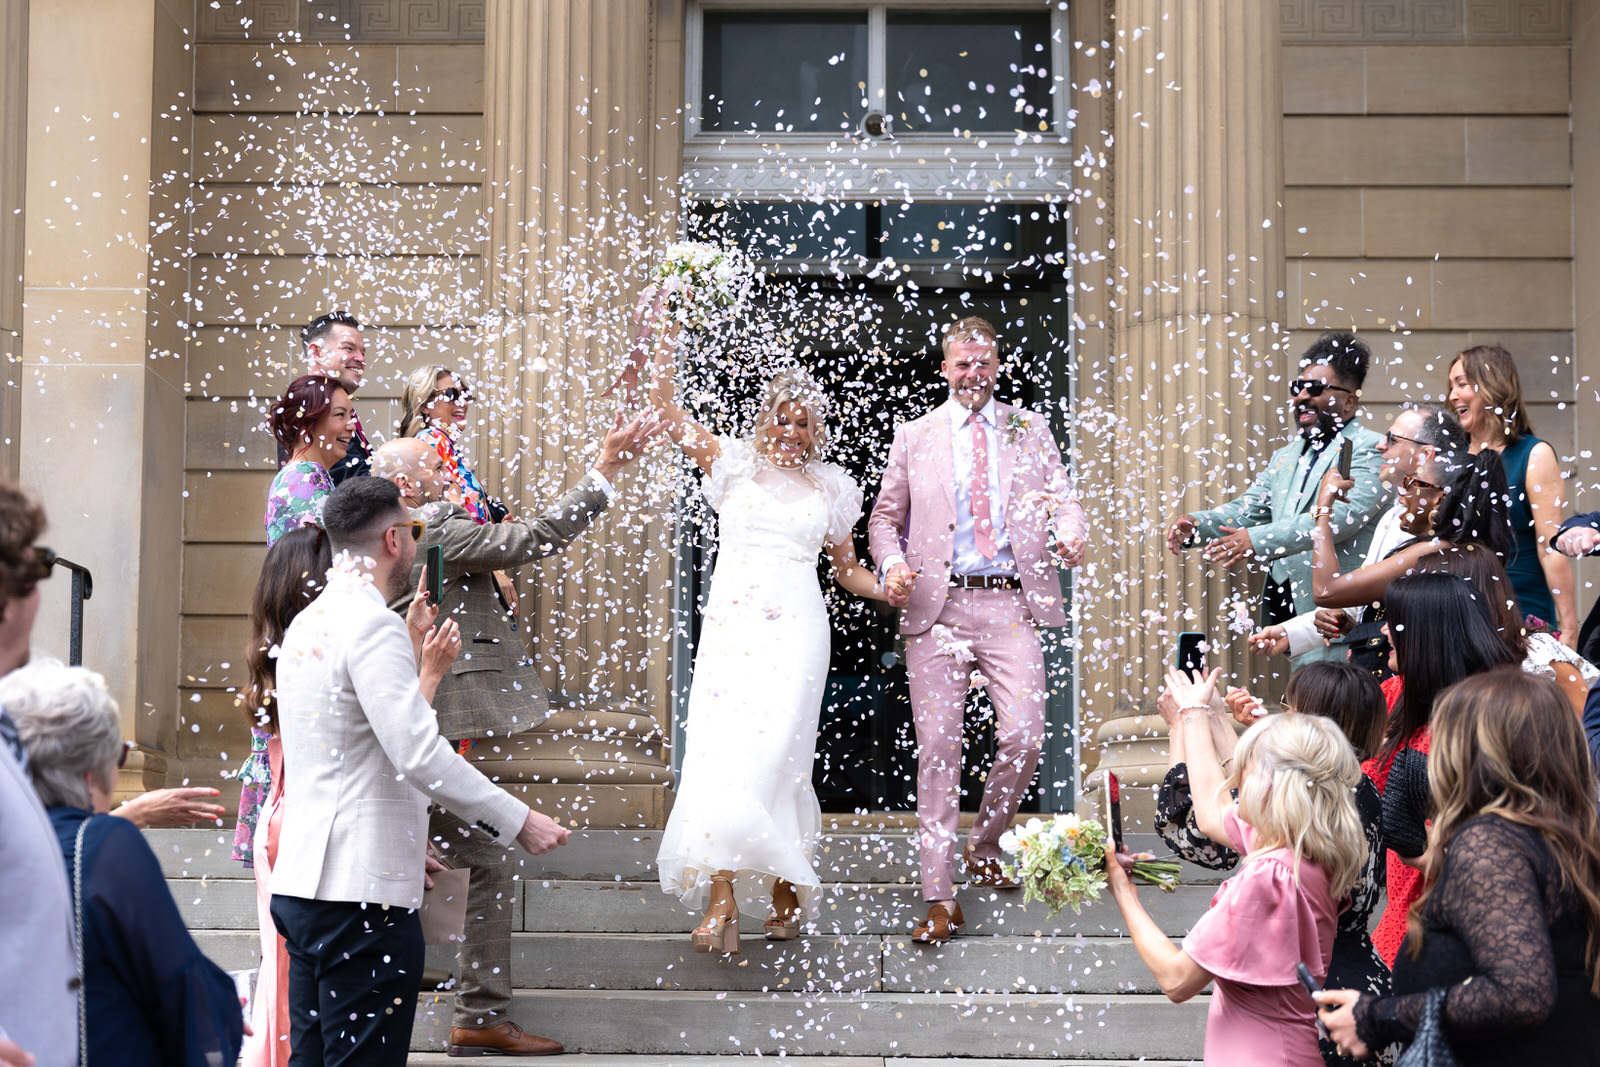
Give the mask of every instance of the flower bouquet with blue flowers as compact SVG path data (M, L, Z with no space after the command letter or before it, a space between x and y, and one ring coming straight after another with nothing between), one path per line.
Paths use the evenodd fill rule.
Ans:
M1011 829L1002 834L999 845L1015 861L1005 864L1006 873L1023 885L1024 901L1043 900L1052 917L1069 905L1077 915L1083 906L1098 899L1106 885L1105 867L1108 833L1098 821L1081 819L1075 814L1060 814L1048 819L1032 818L1021 827ZM1179 862L1142 856L1133 859L1132 876L1171 893L1178 884Z

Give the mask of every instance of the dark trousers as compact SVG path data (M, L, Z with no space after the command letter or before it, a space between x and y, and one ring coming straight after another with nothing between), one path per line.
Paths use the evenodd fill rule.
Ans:
M311 900L274 894L269 905L274 924L285 940L290 961L288 995L291 1030L291 1067L337 1067L341 1065L405 1067L426 951L419 916L414 910L370 904Z

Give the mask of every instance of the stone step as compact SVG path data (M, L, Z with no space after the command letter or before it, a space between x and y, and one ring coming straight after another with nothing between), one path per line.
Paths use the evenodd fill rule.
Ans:
M661 891L659 883L622 881L544 881L526 884L511 906L513 930L537 933L687 933L699 924L700 914ZM1085 906L1080 916L1066 910L1051 918L1042 903L1023 904L1021 891L962 890L960 898L969 937L1017 936L1094 937L1125 935L1120 913L1107 897ZM835 884L822 887L818 916L808 931L814 934L851 935L906 935L927 912L918 885ZM254 930L257 923L256 887L252 879L168 879L168 885L190 930ZM1168 894L1147 886L1140 894L1150 915L1169 936L1182 936L1209 905L1215 888L1207 885L1185 885ZM750 932L759 932L764 914L746 914L741 924Z
M1194 1067L1195 1060L1107 1059L1011 1059L886 1057L790 1056L796 1067ZM731 1067L728 1056L661 1056L618 1054L568 1054L559 1061L562 1067ZM443 1052L413 1052L407 1059L407 1067L457 1067L458 1061ZM530 1063L532 1058L517 1057L496 1061L502 1063Z
M1174 1005L1161 997L1093 994L760 993L653 991L522 990L515 993L512 1016L529 1031L562 1040L573 1052L666 1055L752 1054L797 1056L946 1057L952 1052L998 1059L1190 1059L1200 1056L1208 997ZM450 998L425 995L412 1034L413 1051L439 1051L448 1044Z
M1010 1059L886 1057L790 1056L796 1067L1194 1067L1195 1060L1107 1059ZM730 1067L727 1056L661 1056L618 1054L569 1054L559 1061L562 1067ZM408 1067L455 1067L459 1061L442 1052L414 1052L407 1059ZM517 1057L497 1061L501 1063L531 1063L532 1058Z
M600 881L615 879L646 881L656 876L655 858L661 841L661 831L574 831L567 845L535 858L515 851L513 861L523 878ZM820 877L826 882L902 884L919 880L915 834L903 830L835 831L822 834L815 856ZM250 872L231 857L233 832L214 829L146 831L146 836L168 877L207 878L250 878ZM1186 884L1215 884L1222 875L1187 863L1179 878ZM1155 835L1128 835L1129 849L1166 855L1169 851Z
M867 992L1157 993L1157 986L1128 940L1113 938L960 937L940 948L918 945L903 936L804 937L791 942L769 942L756 933L743 938L739 957L694 953L683 934L514 934L510 959L513 988L540 989ZM257 967L260 950L255 932L201 931L195 937L204 952L227 971ZM456 954L451 946L430 946L428 967L454 972Z

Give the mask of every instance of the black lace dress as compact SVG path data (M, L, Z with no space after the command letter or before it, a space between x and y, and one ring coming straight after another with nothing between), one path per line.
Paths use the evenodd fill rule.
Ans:
M1429 990L1449 986L1442 1010L1442 1026L1462 1067L1517 1065L1600 1065L1600 998L1593 997L1585 964L1586 932L1575 895L1559 888L1559 869L1545 842L1535 831L1497 816L1480 816L1463 824L1448 847L1438 884L1422 906L1423 937L1420 954L1413 957L1409 937L1396 959L1393 996L1362 998L1354 1008L1358 1033L1369 1046L1411 1039Z
M1383 895L1386 868L1382 823L1382 799L1373 783L1363 776L1354 796L1367 844L1367 858L1360 878L1350 892L1350 905L1340 913L1325 988L1352 989L1380 997L1389 995L1391 974L1373 947L1369 932L1369 920ZM1179 763L1168 771L1158 793L1155 827L1165 843L1182 859L1210 869L1227 870L1238 864L1236 851L1203 835L1194 820L1193 803L1186 764ZM1397 1053L1389 1048L1376 1058L1358 1061L1339 1052L1331 1041L1322 1039L1319 1046L1325 1065L1344 1067L1392 1063Z

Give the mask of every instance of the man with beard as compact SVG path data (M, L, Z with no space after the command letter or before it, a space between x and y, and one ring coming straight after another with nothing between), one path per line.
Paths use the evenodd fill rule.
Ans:
M301 336L307 373L324 375L337 379L352 400L363 382L366 365L364 338L361 323L348 311L336 310L320 316L301 329ZM333 466L329 475L336 487L348 478L369 474L370 444L353 408L350 421L351 438L344 458ZM287 451L280 445L278 459L280 468L287 460Z
M1260 622L1263 628L1279 625L1301 614L1313 612L1311 535L1315 524L1313 509L1323 474L1337 463L1341 440L1352 442L1351 474L1355 483L1345 502L1337 503L1331 516L1341 571L1360 567L1372 536L1372 523L1390 494L1379 477L1381 436L1355 421L1370 355L1367 345L1351 333L1331 332L1320 337L1302 356L1300 376L1291 383L1291 411L1298 431L1295 439L1274 453L1264 470L1243 495L1212 509L1177 516L1167 528L1167 546L1175 555L1190 546L1203 546L1206 560L1230 569L1252 560L1270 565L1262 592ZM1295 666L1318 659L1343 659L1345 649L1314 646L1295 659Z
M290 624L278 655L276 698L293 801L285 803L278 858L272 874L270 912L288 950L291 1039L295 1064L404 1065L424 960L423 934L417 912L424 888L429 798L505 847L514 842L536 855L565 843L569 831L506 792L470 765L439 732L436 716L419 685L416 649L407 622L387 607L409 584L421 522L410 519L395 485L380 478L352 478L328 496L322 522L335 556L325 589ZM449 647L453 626L429 635L421 654L431 664L444 637L446 663L460 646ZM429 606L418 610L420 629L437 611Z

